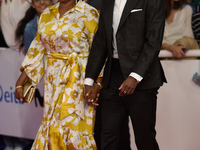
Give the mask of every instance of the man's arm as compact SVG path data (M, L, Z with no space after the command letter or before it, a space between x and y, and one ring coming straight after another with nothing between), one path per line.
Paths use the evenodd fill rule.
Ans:
M151 67L153 63L158 57L159 52L161 48L162 40L163 36L165 19L164 10L164 1L162 0L149 0L147 6L145 22L146 24L146 33L145 37L146 39L142 50L138 58L134 67L133 68L132 72L128 77L122 84L119 89L120 91L119 96L124 96L133 94L134 91L137 85L145 76Z
M158 55L160 51L161 47L164 29L165 19L165 15L164 2L163 0L148 0L148 2L146 12L146 19L145 17L146 23L146 29L145 42L142 50L140 54L132 71L137 73L143 77L146 75L154 62L154 61L158 59Z
M95 81L100 73L104 65L105 61L107 57L108 52L107 48L107 44L106 29L103 14L104 12L103 9L100 15L99 24L98 29L94 37L90 53L87 64L86 71L86 78L91 78Z

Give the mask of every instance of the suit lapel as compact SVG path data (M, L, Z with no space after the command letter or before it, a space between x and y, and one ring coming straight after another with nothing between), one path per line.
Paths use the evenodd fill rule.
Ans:
M134 8L139 0L127 0L127 2L124 8L121 19L119 24L118 29L119 30L122 25L125 21L128 16L133 8Z
M105 23L107 34L107 35L110 41L111 41L112 37L112 29L113 15L114 4L115 0L107 0L107 2L105 6L104 17L105 17L105 21L106 25Z

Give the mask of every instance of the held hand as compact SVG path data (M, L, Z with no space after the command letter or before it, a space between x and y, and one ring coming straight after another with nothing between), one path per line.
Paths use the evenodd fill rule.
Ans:
M85 86L85 97L88 98L89 98L90 93L91 95L92 90L92 86L86 85Z
M119 88L120 91L119 96L123 96L121 97L133 94L134 91L138 83L137 83L136 79L130 76L122 83L122 84Z
M99 95L100 89L100 87L96 84L92 85L94 86L90 86L86 85L85 88L85 95L87 102L91 105L97 106L100 104L97 103Z
M85 85L85 97L87 102L90 106L94 105L92 106L98 106L98 104L96 102L96 98L92 97L91 98L93 86Z
M182 49L186 49L186 47L182 46L173 46L172 48L172 52L174 56L174 57L179 59L186 56Z

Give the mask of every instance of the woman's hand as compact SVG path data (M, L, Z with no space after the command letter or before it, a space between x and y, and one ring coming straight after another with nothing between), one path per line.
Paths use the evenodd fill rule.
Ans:
M103 79L102 77L98 77L96 81L93 85L94 86L85 85L85 95L86 99L89 104L90 105L99 106L98 102L97 104L99 96L101 91L103 87L101 84Z
M177 46L173 45L171 49L174 56L174 57L179 59L186 56L182 49L186 49L186 47L182 46Z
M170 51L170 53L171 51L174 57L179 59L186 56L182 49L186 49L186 47L184 46L168 45L170 44L163 43L161 49Z
M86 85L85 87L86 91L85 96L88 104L90 105L99 106L98 102L97 104L99 96L100 95L101 87L97 84L96 83L92 86L88 86Z
M94 86L90 86L86 85L85 87L86 91L85 96L88 104L91 105L98 106L100 105L96 102L98 102L99 94L101 89L99 85L97 84L92 85Z
M16 95L16 99L20 100L21 102L25 102L23 96L23 86L19 85L17 87L16 85L15 91Z
M23 97L23 85L27 82L29 78L24 71L23 71L18 79L16 83L15 91L16 95L16 99L20 100L21 102L25 102L25 101Z

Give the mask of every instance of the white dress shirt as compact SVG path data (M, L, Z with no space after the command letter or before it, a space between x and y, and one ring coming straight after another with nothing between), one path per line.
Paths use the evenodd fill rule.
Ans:
M114 8L113 13L113 21L112 25L113 31L113 58L119 59L117 58L119 58L118 53L116 39L116 35L118 28L121 18L125 5L127 1L128 0L115 0ZM144 78L142 77L136 73L135 72L131 72L129 76L133 77L134 78L139 82ZM90 78L86 78L84 83L85 85L89 85L92 86L94 82L94 80Z
M113 49L114 47L113 52L113 58L119 58L117 49L116 36L117 31L119 24L122 14L122 13L124 9L125 3L126 5L127 0L115 0L115 2L113 14L113 21L112 25L113 31Z

